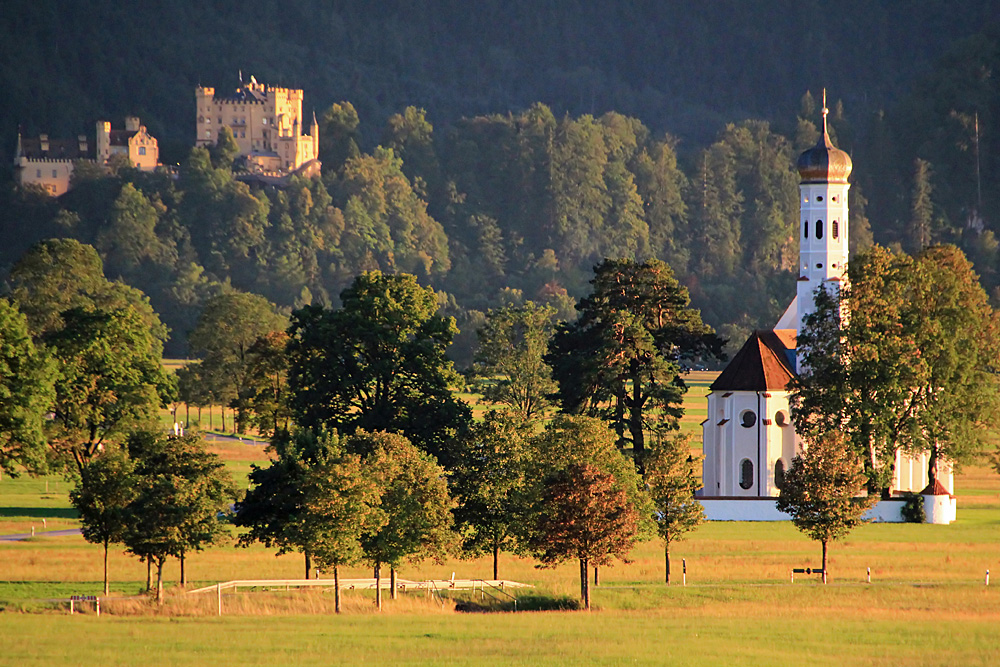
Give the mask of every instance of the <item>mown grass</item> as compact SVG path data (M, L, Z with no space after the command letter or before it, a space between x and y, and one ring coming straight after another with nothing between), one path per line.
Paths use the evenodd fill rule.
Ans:
M534 560L502 554L500 577L534 585L518 593L521 609L538 610L515 614L465 614L454 611L454 601L468 609L467 595L440 602L417 594L386 602L386 614L372 614L371 593L345 592L346 614L333 617L330 593L244 593L224 596L225 617L215 618L215 595L192 598L175 587L179 566L172 560L165 570L170 596L160 611L141 598L108 601L101 620L88 613L69 617L54 599L101 592L101 548L74 537L40 537L24 542L0 542L0 636L4 636L0 664L149 664L203 664L213 662L257 664L401 663L406 664L569 664L644 664L987 665L1000 663L995 627L1000 619L1000 590L982 585L987 568L1000 578L1000 480L992 469L972 466L958 476L959 520L952 526L870 524L831 547L829 586L803 576L789 582L790 568L819 565L819 547L786 523L709 522L672 549L674 584L665 586L662 547L655 541L638 545L627 562L600 569L601 585L593 589L594 613L571 611L579 594L579 570L575 563L539 570ZM24 478L0 480L0 533L18 532L45 517L49 529L77 525L66 495L70 484L59 477ZM237 548L231 541L188 557L190 587L234 579L302 577L304 560L297 553L278 557L265 547ZM492 577L490 558L407 565L399 573L404 579ZM143 592L146 566L114 548L110 564L113 594L126 598ZM251 463L267 461L263 446L219 440L210 443L242 486ZM691 373L684 430L696 431L712 374ZM370 577L368 568L345 568L342 577ZM687 560L687 586L681 586L681 558Z

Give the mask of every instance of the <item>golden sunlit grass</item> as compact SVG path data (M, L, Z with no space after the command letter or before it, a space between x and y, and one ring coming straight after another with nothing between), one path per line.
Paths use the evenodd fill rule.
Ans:
M164 571L169 597L161 609L141 597L146 575L145 565L113 548L109 564L115 600L108 600L101 620L88 613L70 617L49 599L101 591L101 548L78 537L41 537L25 542L0 542L0 634L5 637L1 663L24 665L87 662L114 664L200 664L219 662L249 664L328 664L332 662L435 664L531 663L662 664L956 665L1000 663L995 630L1000 619L1000 585L983 586L987 568L1000 578L1000 479L990 467L968 467L958 476L959 518L954 525L869 524L831 546L829 586L801 574L790 584L789 569L819 565L819 547L786 523L711 522L672 548L673 585L664 585L663 549L657 540L638 545L627 562L603 568L592 598L599 613L555 611L508 614L463 614L423 594L405 594L375 615L370 592L344 591L345 614L335 618L331 592L249 592L223 596L224 616L218 619L215 594L191 596L176 586L179 565L171 560ZM188 556L189 589L225 580L301 578L304 570L301 554L279 556L264 547L238 548L231 541ZM45 517L49 529L77 525L65 495L70 485L58 477L44 479L0 480L0 532L18 532ZM575 563L539 570L534 560L501 554L500 577L534 585L517 592L521 609L572 609L579 594L579 569ZM491 578L490 558L405 565L398 574L407 579ZM219 440L209 444L243 486L250 463L266 464L267 456L261 445ZM716 374L694 372L685 377L690 388L682 430L698 433L707 388ZM370 577L369 568L344 568L343 578ZM687 587L680 586L682 558L688 565ZM49 610L40 614L12 614L15 609ZM38 641L44 636L63 636L73 641Z

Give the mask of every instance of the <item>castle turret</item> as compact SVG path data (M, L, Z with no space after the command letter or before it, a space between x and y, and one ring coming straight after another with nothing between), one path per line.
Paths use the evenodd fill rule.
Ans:
M845 274L848 257L848 178L852 170L852 161L846 153L833 146L828 134L826 101L824 90L823 123L822 134L814 147L802 153L797 164L800 177L800 227L799 231L800 251L795 330L801 332L805 317L814 311L814 293L821 284L839 291L839 285Z

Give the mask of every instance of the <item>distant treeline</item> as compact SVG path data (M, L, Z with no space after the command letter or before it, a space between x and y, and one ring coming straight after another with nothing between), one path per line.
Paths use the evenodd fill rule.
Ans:
M172 332L168 354L185 354L185 340L207 298L231 289L258 293L285 309L316 301L331 303L356 274L369 269L410 272L439 291L443 311L456 317L462 332L453 351L460 363L467 363L486 309L527 299L553 304L566 319L574 316L573 301L584 293L594 265L606 257L659 258L669 263L710 325L737 341L751 328L773 325L794 293L798 211L796 155L818 138L820 97L807 93L773 124L758 119L715 125L716 137L701 147L649 128L639 118L616 112L572 116L537 102L516 113L458 116L437 124L431 111L408 106L379 124L365 123L353 102L335 103L320 110L322 180L296 181L281 189L243 183L228 151L185 150L178 179L121 168L111 174L80 168L73 191L57 200L5 184L0 192L0 265L8 269L34 241L54 236L71 237L97 247L108 275L143 289ZM850 232L855 247L877 242L911 252L938 241L955 242L969 255L989 292L996 298L1000 177L1000 92L993 72L1000 71L1000 38L991 32L960 41L886 113L856 121L850 107L831 97L830 133L854 158ZM185 89L177 133L190 119L189 89ZM257 71L265 81L290 83L265 69ZM353 9L317 9L321 18ZM294 25L309 34L316 26L302 20ZM121 90L126 99L143 99L143 93ZM28 30L34 10L18 16ZM290 3L289 16L311 3ZM151 120L152 110L129 108ZM69 107L82 116L87 104ZM203 11L180 7L177 15Z

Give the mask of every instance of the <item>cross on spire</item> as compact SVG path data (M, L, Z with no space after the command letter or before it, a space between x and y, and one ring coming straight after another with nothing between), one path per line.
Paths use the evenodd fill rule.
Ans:
M829 113L829 109L827 108L826 91L825 86L822 93L823 102L822 110L821 110L823 121L823 135L825 138L828 134L827 121L827 117Z

